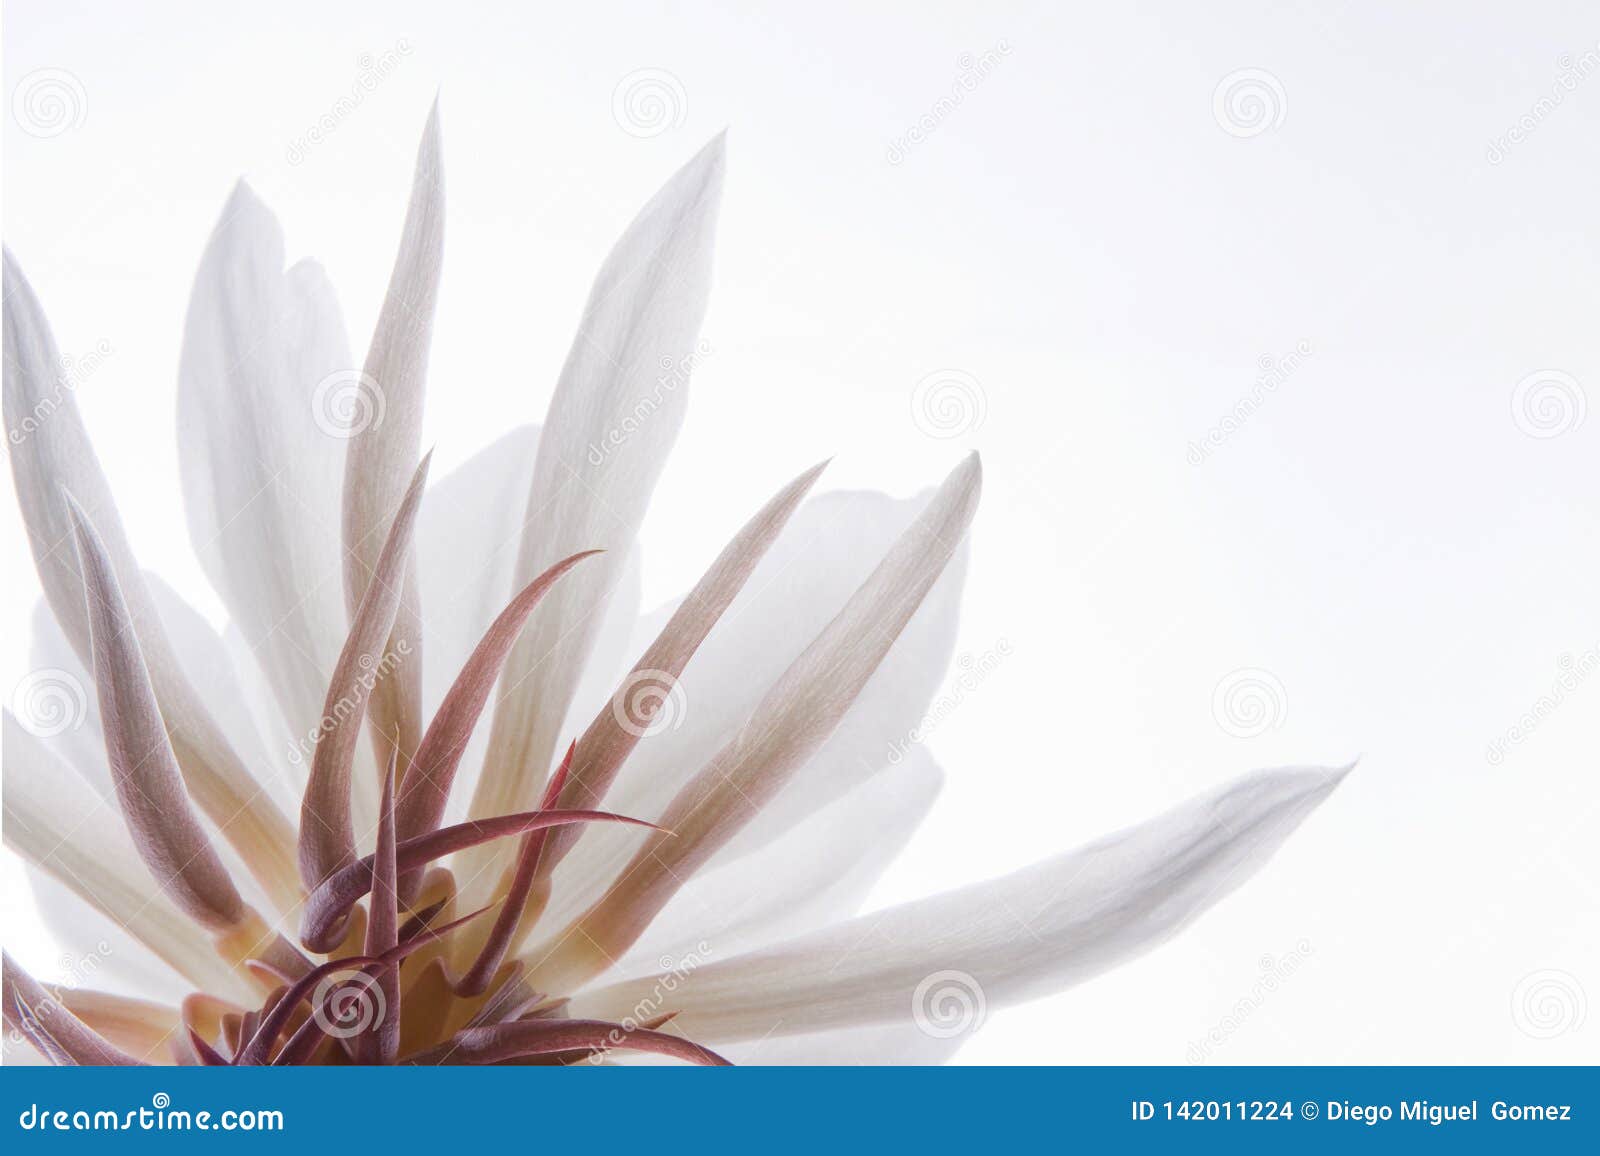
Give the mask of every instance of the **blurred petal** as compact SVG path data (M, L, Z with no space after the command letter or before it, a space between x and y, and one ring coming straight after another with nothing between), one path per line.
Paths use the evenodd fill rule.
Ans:
M1042 996L1082 981L1164 942L1249 877L1340 781L1348 769L1293 768L1252 773L1198 796L1161 817L1001 878L867 915L760 952L697 967L678 982L667 1009L681 1013L673 1024L690 1037L714 1043L864 1024L916 1021L944 1031L940 999L996 1006ZM573 1001L573 1015L620 1016L663 981L646 977L583 994Z

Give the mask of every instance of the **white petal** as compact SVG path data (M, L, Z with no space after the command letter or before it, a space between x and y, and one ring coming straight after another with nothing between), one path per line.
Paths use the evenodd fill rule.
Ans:
M651 833L611 889L541 956L530 981L543 990L565 990L602 970L634 943L672 895L782 790L838 725L913 616L955 552L977 509L983 475L977 454L970 455L949 474L928 505L836 615L779 678L749 718L676 797L661 818L662 830Z
M58 622L81 660L88 666L90 649L84 585L79 575L63 488L70 492L95 521L128 606L166 727L172 738L189 792L252 866L252 871L282 907L294 903L293 829L282 813L270 805L185 676L162 629L125 536L108 481L100 469L71 392L58 380L59 356L42 309L9 250L4 255L4 413L8 427L28 434L12 447L12 471L40 582Z
M368 585L375 579L379 555L410 481L419 453L428 356L443 256L444 190L438 106L434 103L418 149L411 195L397 257L363 370L362 386L375 391L373 419L353 437L347 457L343 493L342 539L345 547L345 588L347 609L353 622ZM414 552L407 557L401 603L395 615L389 650L413 652L414 657L374 687L367 709L374 739L382 744L397 736L402 765L408 765L421 736L421 653L423 646ZM380 750L379 759L387 767L388 754Z
M58 761L6 711L5 718L4 830L5 844L30 863L50 875L135 938L196 986L221 995L247 993L219 958L207 935L162 895L131 842L114 807L89 787L70 767Z
M338 496L346 445L326 408L338 404L351 357L338 305L320 267L308 261L284 270L284 241L277 219L242 182L231 197L202 257L189 306L179 375L178 444L190 535L203 566L266 676L294 733L304 735L315 725L347 622L343 600Z
M928 1034L912 1023L885 1025L881 1024L796 1035L780 1034L719 1047L719 1053L739 1066L853 1066L872 1065L933 1066L947 1063L968 1039L965 1033L946 1037Z
M515 583L524 585L557 560L587 549L606 548L578 582L563 583L530 623L506 667L490 739L489 774L481 780L473 801L473 815L494 815L533 805L542 787L581 670L687 405L687 375L708 296L714 224L724 168L720 136L672 177L636 218L601 267L558 384L542 434ZM467 859L487 864L495 851Z
M707 1044L863 1024L914 1021L919 1015L939 1029L961 1000L990 1007L1033 998L1080 982L1166 940L1247 878L1338 783L1348 769L1292 768L1250 774L1197 797L1156 819L1002 878L868 915L761 952L699 966L677 985L670 1002L676 1030ZM571 1014L605 1017L626 1012L662 980L647 977L579 995Z
M657 971L661 959L680 960L699 953L701 943L715 947L715 959L754 950L810 930L836 923L855 915L882 873L901 852L928 813L943 784L943 771L919 748L898 765L887 768L807 818L774 842L696 876L674 897L618 966L621 975Z
M651 736L634 751L603 803L607 809L651 820L659 819L672 799L749 715L779 676L839 610L931 498L932 491L901 501L876 492L833 492L806 501L679 679L684 705L676 727ZM893 748L920 721L945 674L954 645L965 572L966 548L962 546L831 737L774 801L712 861L719 867L776 837L884 766ZM587 830L557 871L548 922L558 927L595 900L642 842L641 834ZM655 637L675 606L655 610L637 630L628 651L635 656Z
M425 607L424 704L430 718L480 638L514 593L511 583L521 535L539 435L538 426L524 426L506 434L430 487L425 493L415 536L421 599Z

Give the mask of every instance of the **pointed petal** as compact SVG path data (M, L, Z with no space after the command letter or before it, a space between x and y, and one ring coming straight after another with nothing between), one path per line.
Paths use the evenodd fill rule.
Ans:
M166 732L131 619L106 548L76 502L68 499L86 594L94 674L113 781L127 826L141 855L163 891L196 920L218 931L236 926L247 911L239 893L192 809L175 755Z
M750 717L780 676L837 613L899 537L929 505L932 490L903 500L872 491L834 491L805 501L677 682L685 710L632 752L606 796L608 809L658 821L680 791ZM908 736L925 726L936 691L948 681L960 609L968 544L964 541L835 731L770 803L706 865L714 871L774 842L903 756ZM555 927L569 922L600 897L642 844L642 836L629 828L587 830L555 872L545 921ZM674 607L653 611L625 650L638 655L659 631Z
M505 669L503 697L494 715L488 764L495 772L481 778L470 813L480 816L527 808L538 798L553 758L561 726L593 639L686 408L688 375L708 294L714 224L725 162L720 136L671 178L628 228L600 269L550 407L539 448L516 576L524 584L554 562L583 549L604 548L609 552L590 567L585 582L562 585L516 647ZM468 859L468 864L488 862L488 855ZM491 887L497 873L481 875Z
M62 883L145 946L196 987L235 997L248 991L219 960L206 934L161 894L134 847L113 806L92 791L71 768L58 761L6 711L4 717L3 829L6 846Z
M421 603L425 606L428 643L423 666L425 717L431 717L478 641L515 592L512 582L539 436L538 426L524 426L510 431L443 476L437 468L419 514L415 542Z
M628 954L617 961L620 975L657 971L660 959L702 957L713 947L717 960L757 949L819 927L829 926L854 916L886 868L897 858L933 805L944 777L932 759L920 753L877 773L842 798L826 806L771 843L693 877L667 905Z
M438 106L434 103L418 149L411 198L393 271L364 367L362 383L374 389L381 416L350 440L345 472L343 527L346 603L352 619L378 573L380 546L395 511L401 503L419 450L428 356L443 253L444 197ZM421 736L421 636L415 560L407 552L402 572L404 591L394 616L391 650L407 644L418 658L375 688L369 708L373 731L385 741L398 741L402 767L407 766Z
M114 1066L139 1066L139 1061L114 1046L76 1017L12 960L8 953L0 957L0 982L3 986L3 1018L8 1029L25 1039L57 1065Z
M425 456L414 474L378 557L376 574L356 612L355 620L341 653L324 704L321 728L302 805L299 856L301 878L309 890L355 857L356 839L351 813L351 772L362 721L374 690L390 681L396 672L415 665L413 648L402 638L392 650L385 650L400 600L405 560L408 555L415 518L430 460Z
M461 672L429 726L404 781L401 800L400 832L405 839L436 829L443 815L457 767L505 660L529 616L562 575L579 562L597 552L589 551L561 560L524 588L494 621Z
M772 498L740 531L722 551L579 740L568 780L556 805L570 809L594 809L600 804L624 761L655 723L655 714L702 643L740 591L826 465L825 461L800 475ZM555 831L549 835L540 874L545 877L580 835L578 831ZM632 698L641 688L650 693Z
M327 396L347 377L352 361L339 307L321 267L305 261L285 271L283 231L270 211L242 181L231 196L201 258L185 323L178 392L178 447L190 536L203 566L264 673L293 733L302 736L314 728L347 622L344 608L337 497L347 445L326 410L344 399Z
M843 609L780 678L745 725L681 792L662 820L675 837L650 836L613 888L580 920L575 934L560 933L559 944L532 975L533 984L561 992L601 970L630 946L681 885L767 803L832 732L891 647L955 551L975 511L981 486L981 467L973 454L952 472L926 510L901 538Z
M1252 773L1193 798L1165 815L1007 876L867 915L766 950L700 966L678 981L667 1005L681 1013L675 1024L693 1038L722 1042L864 1024L916 1021L946 1032L938 1002L945 996L990 1007L1030 999L1076 984L1162 943L1249 877L1339 782L1348 769L1291 768ZM647 996L660 977L630 981L581 995L574 1003L574 1014L615 1018Z
M8 428L27 434L11 446L12 471L40 582L57 619L81 660L88 665L90 648L84 586L78 573L71 522L61 494L64 487L94 516L122 587L185 780L198 805L239 852L255 876L281 906L293 905L292 827L261 791L184 675L159 622L126 539L107 480L101 471L67 382L58 381L59 354L40 305L9 250L4 255L4 415Z

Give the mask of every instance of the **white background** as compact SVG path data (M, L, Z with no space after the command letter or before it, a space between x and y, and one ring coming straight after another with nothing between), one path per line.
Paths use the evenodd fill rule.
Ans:
M950 779L932 819L874 899L886 903L1002 872L1141 817L1255 765L1363 759L1359 769L1260 876L1172 943L1116 973L1035 1005L995 1013L961 1054L969 1062L1182 1062L1260 981L1264 957L1304 956L1297 970L1208 1052L1212 1062L1552 1062L1600 1060L1596 807L1600 744L1600 629L1600 433L1595 142L1600 123L1600 18L1592 4L1444 5L903 5L139 4L12 0L4 8L5 96L36 69L66 69L82 97L68 130L43 140L5 117L4 226L70 357L111 346L78 395L141 558L220 614L188 552L173 447L173 398L182 321L196 260L235 178L245 174L284 220L291 256L317 255L340 291L354 344L363 346L388 277L419 130L440 91L449 192L447 256L427 423L443 471L511 426L541 417L595 267L640 203L711 134L729 127L729 166L705 365L644 534L647 606L689 584L757 498L829 453L831 484L916 492L976 446L987 468L958 650L1012 652L930 740ZM986 416L954 438L931 437L912 407L918 381L952 369L976 381ZM8 502L3 683L26 673L26 618L37 588ZM1261 735L1230 735L1212 708L1219 681L1241 667L1269 672L1281 686ZM672 74L674 124L639 139L613 116L613 90L640 68ZM1304 342L1313 352L1197 465L1192 450L1252 389L1261 367ZM13 860L4 874L6 938L30 963L51 964ZM400 63L295 164L292 144L358 86L363 61L389 53ZM1265 70L1266 123L1214 107L1218 83L1242 69ZM1496 765L1485 755L1568 670L1574 685ZM1519 410L1518 382L1549 369L1571 377L1564 394ZM1553 1011L1519 1007L1531 975L1561 971ZM969 59L999 63L942 113Z

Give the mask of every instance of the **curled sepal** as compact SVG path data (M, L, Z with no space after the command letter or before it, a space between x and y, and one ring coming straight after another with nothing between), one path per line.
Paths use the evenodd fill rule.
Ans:
M656 829L654 824L610 813L582 811L534 811L457 824L402 842L395 847L398 871L413 871L443 856L491 841L543 828L583 822L614 822ZM345 918L356 902L373 888L373 856L366 856L330 874L307 898L302 912L301 939L310 951L329 952L343 937Z

